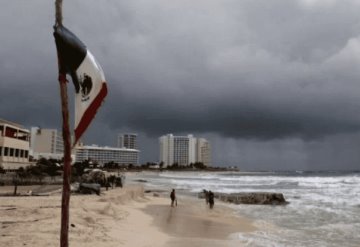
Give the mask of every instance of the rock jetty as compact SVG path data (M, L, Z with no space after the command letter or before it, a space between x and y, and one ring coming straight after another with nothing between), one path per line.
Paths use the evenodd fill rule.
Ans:
M213 193L215 194L215 198L221 201L237 204L246 204L267 205L284 205L289 203L285 200L285 199L282 193L260 192L243 192L239 193ZM198 195L199 198L205 198L205 193L201 191Z

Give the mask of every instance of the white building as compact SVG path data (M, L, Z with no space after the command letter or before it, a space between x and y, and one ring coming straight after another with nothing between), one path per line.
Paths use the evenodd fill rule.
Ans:
M29 142L30 136L29 131L21 126L21 125L4 120L0 119L0 164L5 170L12 171L16 170L21 167L25 167L30 165L29 160Z
M46 158L47 159L51 158L56 159L62 159L64 150L64 146L63 142L62 133L54 129L44 129L37 127L31 127L30 152L34 159Z
M137 149L137 134L132 133L129 133L125 134L120 134L118 137L118 147L120 148Z
M197 162L201 162L206 166L211 166L211 147L209 141L204 138L199 138L197 139L196 148L196 160Z
M208 166L210 165L210 144L206 139L202 138L196 139L193 135L181 136L175 136L170 134L159 137L160 153L160 162L163 162L165 167L171 165L176 164L185 166L191 164L189 163L201 162Z
M130 164L135 165L139 165L139 150L135 149L120 148L110 147L101 147L94 145L90 146L80 146L76 147L76 162L81 162L86 160L90 160L99 164L103 165L109 162L113 162L117 163L121 165L128 165Z

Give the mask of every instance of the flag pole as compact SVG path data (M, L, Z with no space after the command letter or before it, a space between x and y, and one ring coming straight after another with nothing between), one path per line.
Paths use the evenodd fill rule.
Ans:
M64 152L64 156L63 179L62 202L61 213L61 224L60 247L68 247L68 240L69 218L70 189L71 162L71 141L69 123L68 103L67 88L67 82L65 74L60 74L59 77L60 88L62 109L63 125L62 130L63 128Z
M68 247L69 214L70 190L71 161L71 140L69 122L68 100L67 87L66 72L60 70L60 58L58 53L59 76L58 78L60 86L60 90L62 111L63 124L62 128L64 145L64 156L63 179L62 201L61 212L61 222L60 243L60 247ZM55 0L55 10L56 26L62 26L62 0Z
M61 27L62 23L62 18L63 20L62 13L62 4L63 0L55 0L55 11L56 25L60 25Z

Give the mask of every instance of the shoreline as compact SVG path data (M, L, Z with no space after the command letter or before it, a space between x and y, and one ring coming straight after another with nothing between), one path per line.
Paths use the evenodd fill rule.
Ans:
M170 207L170 199L163 197L155 200L156 204L150 204L142 210L153 217L153 224L161 229L161 231L172 237L166 246L215 246L228 246L231 244L244 244L239 240L230 237L239 232L244 233L255 231L256 229L251 220L240 216L233 210L220 202L213 209L209 209L208 205L205 204L205 200L201 200L186 196L182 196L178 198L178 203L177 207Z
M70 202L70 215L69 242L70 246L102 246L106 247L113 246L136 247L157 246L171 247L186 246L226 246L235 240L229 238L232 233L253 231L255 228L249 219L236 217L230 208L226 208L219 204L212 210L207 208L204 201L184 196L178 196L178 205L175 209L170 207L170 199L164 196L157 197L152 194L144 195L144 188L140 185L128 185L122 189L118 188L102 192L101 196L91 195L72 195ZM58 190L48 196L3 197L0 203L0 225L1 233L0 246L59 246L61 203L61 194Z

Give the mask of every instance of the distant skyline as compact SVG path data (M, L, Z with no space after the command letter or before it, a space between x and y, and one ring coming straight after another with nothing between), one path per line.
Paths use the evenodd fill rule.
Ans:
M212 161L213 165L238 166L244 170L354 170L360 167L360 2L356 0L243 0L201 0L197 1L181 0L126 1L122 0L88 1L75 0L63 2L64 25L74 32L89 48L102 66L108 83L109 95L83 139L83 143L116 146L118 133L138 133L138 141L142 162L159 160L158 137L168 133L179 135L193 134L208 139L212 147ZM29 1L7 1L0 10L1 41L0 46L0 118L20 123L27 127L36 126L61 129L61 117L55 43L52 35L54 20L54 1L33 0ZM73 84L69 83L69 94L72 106Z

